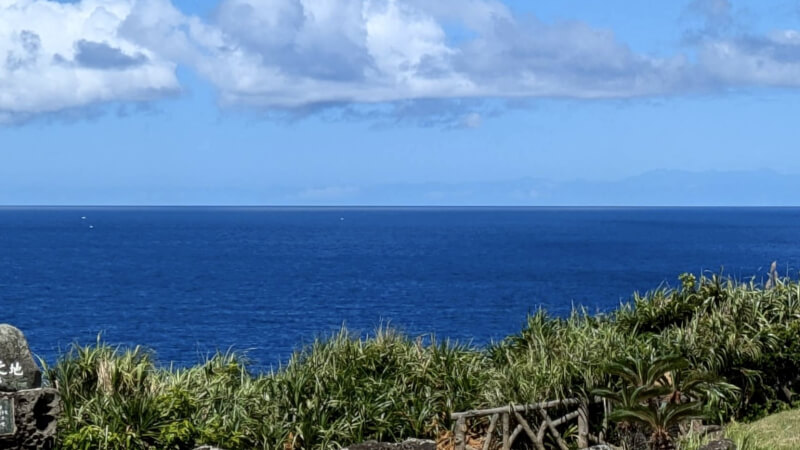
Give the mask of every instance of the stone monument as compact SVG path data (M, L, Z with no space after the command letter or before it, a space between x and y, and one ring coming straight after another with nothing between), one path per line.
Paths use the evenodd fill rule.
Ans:
M10 325L0 323L0 449L53 449L55 445L56 424L60 410L59 394L55 389L42 388L42 375L32 356L25 338L20 330Z

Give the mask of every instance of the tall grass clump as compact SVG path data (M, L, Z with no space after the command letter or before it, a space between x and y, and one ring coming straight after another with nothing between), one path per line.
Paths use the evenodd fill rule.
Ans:
M603 369L608 362L628 355L642 357L649 352L649 348L631 334L624 333L607 317L592 317L581 311L575 311L567 318L550 317L543 309L528 317L526 325L518 335L511 336L487 349L492 363L492 380L484 394L487 402L495 404L526 403L534 399L545 399L571 397L587 392L595 387L607 384L608 376Z
M448 413L482 404L479 394L488 377L488 362L480 352L460 345L433 340L428 346L390 329L381 329L370 339L355 338L344 330L328 340L318 340L309 347L295 354L285 368L276 375L280 385L285 389L280 405L292 425L290 435L295 448L311 448L317 445L323 448L370 439L395 441L406 436L435 437L449 427Z
M606 392L610 399L630 390L630 380L612 368L627 365L645 373L654 361L680 361L680 371L671 371L652 394L617 406L645 417L643 408L650 408L655 420L639 420L642 433L672 442L676 420L661 420L668 401L676 411L685 402L694 403L707 421L721 423L731 419L748 420L796 403L800 367L800 283L771 276L767 284L685 274L677 288L663 287L634 297L611 313L593 316L580 309L565 317L554 317L541 310L529 316L521 332L481 349L446 340L414 338L390 328L380 328L368 338L343 330L298 349L284 365L265 373L252 373L246 358L234 353L220 353L195 366L186 368L158 367L151 352L140 348L120 349L101 342L87 346L75 345L45 371L48 381L61 392L64 411L59 423L59 446L66 449L112 448L133 449L191 449L202 443L229 449L332 449L367 440L396 441L411 437L447 439L452 428L450 412ZM671 386L668 400L659 392ZM703 387L696 395L688 386Z
M233 354L218 354L201 365L186 369L157 368L150 354L139 349L123 350L98 342L95 346L75 346L47 371L48 378L62 392L65 413L60 422L60 445L66 449L103 448L158 448L189 449L201 443L217 445L227 449L329 449L368 439L397 440L407 436L437 438L450 427L449 412L485 404L480 394L489 377L489 361L482 352L469 347L433 338L426 344L389 329L380 329L368 340L343 330L327 339L319 339L295 353L285 366L266 374L249 374L246 362Z

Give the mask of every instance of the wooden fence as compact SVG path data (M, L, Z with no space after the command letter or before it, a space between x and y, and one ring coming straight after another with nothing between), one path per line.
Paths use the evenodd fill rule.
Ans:
M497 408L451 413L451 419L455 421L455 450L466 450L468 427L468 420L489 417L489 423L483 442L483 450L493 449L492 443L496 433L499 421L501 444L502 450L509 450L517 437L524 432L534 444L538 450L545 450L544 443L545 436L549 433L554 439L561 450L570 450L557 427L573 420L577 420L578 430L577 442L579 448L588 448L590 441L602 444L607 424L604 419L602 426L603 431L597 436L591 434L589 424L589 405L584 401L574 398L569 399L557 400L525 405L511 405ZM554 419L550 417L548 411L558 408L563 409L569 408L574 410ZM541 421L535 429L531 426L526 418L529 413L539 414ZM603 401L604 413L607 412L607 403ZM602 402L598 398L593 403ZM512 422L517 425L511 429Z

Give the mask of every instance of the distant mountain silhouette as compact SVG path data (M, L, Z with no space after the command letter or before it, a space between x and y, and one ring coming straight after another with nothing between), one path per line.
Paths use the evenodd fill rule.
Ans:
M657 170L616 181L588 181L582 180L559 182L536 178L527 178L505 182L459 183L389 184L341 191L347 194L340 197L300 198L290 194L283 200L288 203L325 204L392 205L509 205L532 206L793 206L800 205L800 175L787 175L764 169L749 171L712 171L696 172L677 170Z
M764 169L748 171L709 171L657 170L616 181L555 181L539 178L527 178L496 182L450 183L405 183L364 186L352 185L295 187L253 186L233 188L218 187L152 188L139 189L128 187L61 189L56 191L33 187L25 188L4 186L0 179L0 205L86 205L85 199L92 199L91 205L289 205L330 206L362 205L367 206L666 206L800 206L800 175L788 175Z

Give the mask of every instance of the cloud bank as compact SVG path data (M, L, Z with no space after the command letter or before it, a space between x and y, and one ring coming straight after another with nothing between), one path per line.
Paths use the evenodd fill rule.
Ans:
M193 70L217 88L221 105L297 114L356 105L381 105L396 113L432 108L409 107L409 103L450 102L456 109L485 99L504 100L539 98L608 99L679 95L751 87L800 88L800 30L786 29L755 35L736 25L734 7L725 0L698 0L686 8L702 25L686 33L685 47L671 56L658 57L636 53L610 31L579 22L545 23L532 16L521 16L494 0L222 0L209 19L186 15L167 0L82 0L66 4L48 0L0 0L0 121L13 122L46 114L112 102L146 102L177 94L181 87L175 72L179 66ZM453 115L465 127L479 126L482 116L471 107Z

